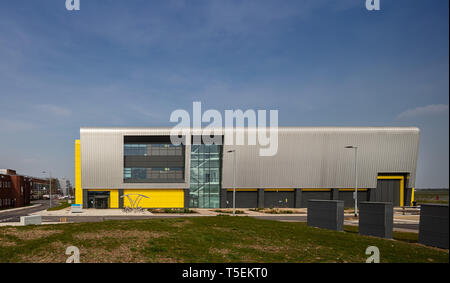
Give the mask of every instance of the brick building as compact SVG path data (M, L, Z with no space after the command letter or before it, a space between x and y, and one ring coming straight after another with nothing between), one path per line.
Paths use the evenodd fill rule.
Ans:
M0 209L21 207L30 204L30 193L32 185L33 185L32 178L27 176L17 175L15 170L8 169L0 169Z

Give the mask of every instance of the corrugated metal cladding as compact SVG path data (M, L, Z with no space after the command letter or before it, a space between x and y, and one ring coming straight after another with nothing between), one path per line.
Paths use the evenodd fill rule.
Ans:
M225 153L229 150L236 149L236 188L354 188L354 150L343 148L348 145L358 146L359 188L376 188L378 173L410 173L409 187L414 187L420 134L419 129L414 127L279 127L278 132L278 150L276 156L259 156L260 145L224 145L222 188L232 188L233 182L232 153ZM169 135L171 128L82 128L80 131L81 147L82 177L82 188L189 188L190 146L186 146L185 184L123 184L123 135ZM225 140L230 133L224 130ZM244 130L246 137L249 130Z
M124 157L123 153L124 147L124 136L133 135L137 136L144 135L169 135L171 128L81 128L80 132L81 148L81 159L82 189L102 188L137 189L162 189L169 188L176 189L189 188L189 171L190 163L189 154L186 154L185 163L185 183L123 183L123 177ZM186 152L190 152L190 146L186 146Z

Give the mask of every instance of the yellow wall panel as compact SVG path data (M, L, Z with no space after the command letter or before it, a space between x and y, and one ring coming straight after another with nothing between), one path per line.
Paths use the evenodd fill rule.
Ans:
M75 143L75 204L81 204L82 206L83 200L83 194L81 184L81 147L80 140L76 140Z
M147 208L184 208L184 189L147 189L141 190L137 189L124 189L124 207L130 207L131 205L128 199L125 195L130 194L141 194L146 196L149 198L143 198L139 204L140 207ZM131 195L132 200L135 200L136 195Z
M119 208L119 193L117 189L113 190L110 190L110 208Z

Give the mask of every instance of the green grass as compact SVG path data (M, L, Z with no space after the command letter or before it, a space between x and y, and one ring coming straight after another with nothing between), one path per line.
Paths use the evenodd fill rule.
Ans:
M283 222L243 217L207 217L164 218L130 221L113 221L18 227L0 227L0 262L64 262L67 258L64 250L71 245L80 248L80 262L268 262L365 262L366 258L365 251L368 246L378 246L381 262L449 262L448 251L427 247L413 243L415 239L411 233L396 233L395 237L400 240L388 240L371 237L360 236L353 227L346 227L346 232L339 232L309 227L304 223Z
M448 204L449 202L449 190L447 189L429 189L423 190L417 189L415 192L415 201L416 201L418 205L423 204L431 203L442 204ZM437 199L437 196L439 196L439 199Z
M58 206L49 208L48 207L47 211L54 211L63 209L71 206L72 205L67 202L69 201L65 201L61 202Z
M399 232L395 231L394 230L393 235L394 240L402 241L412 243L417 243L418 241L418 235L417 233ZM360 229L356 226L345 225L344 227L344 231L349 233L353 233L358 234L359 230Z

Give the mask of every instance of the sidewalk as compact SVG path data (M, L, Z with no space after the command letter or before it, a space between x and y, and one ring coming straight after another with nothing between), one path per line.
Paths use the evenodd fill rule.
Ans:
M21 222L1 222L0 225L0 227L15 226L19 226L23 227L23 226ZM41 226L42 225L46 225L61 224L66 224L71 222L42 222ZM27 225L30 226L32 225Z
M198 213L176 214L178 213L152 213L147 210L136 212L138 211L125 212L121 209L83 209L81 213L72 213L70 207L59 210L51 211L44 210L33 213L31 215L51 216L56 217L82 217L91 216L98 217L121 216L146 217L151 216L162 216L160 217L169 216L173 217L176 216L215 216L220 213L213 212L209 209L192 209Z
M190 209L197 213L152 213L147 210L140 212L133 211L131 212L125 212L121 209L85 209L80 213L72 213L70 207L59 210L51 211L44 210L33 213L30 215L53 216L63 217L70 216L173 216L216 216L221 214L224 215L232 215L232 209L228 208L212 209L207 208L199 209ZM243 214L235 214L238 216L253 216L276 217L307 217L307 208L301 208L299 209L277 209L278 213L265 213L261 211L257 211L248 209L235 209L238 211L243 211ZM394 213L394 222L414 223L418 223L421 215L405 215ZM348 221L357 221L354 217L353 213L345 213L344 216ZM289 211L292 213L279 213L284 211L283 210Z
M61 210L53 211L41 210L30 215L40 215L44 217L49 217L48 220L53 221L52 217L72 217L71 221L76 222L78 217L82 223L86 220L82 217L95 218L109 218L126 219L129 217L136 219L174 217L202 217L222 215L232 215L232 209L228 208L214 209L190 209L196 212L183 214L175 213L152 213L147 210L140 212L125 212L121 209L85 209L80 213L72 213L70 207ZM277 209L277 213L266 213L252 209L236 209L245 213L237 214L235 216L244 216L288 222L307 222L307 208L301 208L299 209ZM418 232L417 229L409 228L412 225L419 225L420 215L403 215L398 213L394 213L394 224L402 226L393 229L396 231L411 232ZM359 220L355 218L353 213L344 213L344 225L358 226ZM287 210L292 213L279 213Z
M26 209L34 208L35 207L42 206L42 204L37 204L33 205L27 206L17 208L13 208L9 209L0 210L0 213L3 213L15 211Z
M197 213L183 213L179 214L175 213L152 213L147 210L140 212L125 212L121 209L85 209L80 213L72 213L70 207L68 207L60 210L50 211L44 210L33 213L30 215L53 216L61 217L74 216L136 216L205 216L216 216L221 214L226 215L232 215L232 209L228 208L214 209L207 208L201 209L190 209ZM240 211L244 211L244 214L235 214L238 216L266 216L270 217L285 216L306 216L306 207L301 209L285 209L295 213L278 213L274 214L255 211L247 209L235 209ZM222 212L217 212L214 210L219 210ZM284 209L279 209L282 211Z

